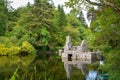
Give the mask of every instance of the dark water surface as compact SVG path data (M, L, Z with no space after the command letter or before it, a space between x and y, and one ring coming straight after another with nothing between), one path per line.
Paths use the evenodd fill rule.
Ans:
M12 57L2 56L0 58L0 80L68 80L67 77L66 78L66 73L64 67L64 63L62 62L61 61L60 57L58 55L54 54L55 55L40 55L36 56L30 55L24 57L18 56L10 56ZM75 68L75 69L72 70L71 78L69 80L84 80L84 76L83 78L81 71ZM15 78L12 78L13 77Z

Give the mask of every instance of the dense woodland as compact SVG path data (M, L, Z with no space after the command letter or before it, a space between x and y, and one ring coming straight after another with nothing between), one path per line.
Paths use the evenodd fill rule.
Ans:
M120 0L99 0L99 2L92 2L89 0L69 0L69 2L66 2L66 4L62 6L60 5L56 8L53 3L52 0L34 0L34 4L32 4L28 3L26 7L21 7L17 9L16 10L12 8L10 4L12 2L5 0L1 0L0 3L0 55L2 56L31 54L38 54L42 52L55 52L59 50L60 48L64 46L66 36L69 35L71 36L73 44L76 45L80 45L81 41L81 40L85 39L89 45L89 49L91 50L95 50L99 49L101 50L103 55L104 55L105 65L102 69L107 72L108 72L110 76L110 80L120 80L120 50ZM79 5L83 5L85 6L87 11L88 11L88 17L91 21L91 23L90 27L88 27L83 16L82 10L83 8ZM66 7L71 7L71 12L68 14L65 13L63 7L67 6ZM93 6L98 6L97 10L96 8L95 10Z

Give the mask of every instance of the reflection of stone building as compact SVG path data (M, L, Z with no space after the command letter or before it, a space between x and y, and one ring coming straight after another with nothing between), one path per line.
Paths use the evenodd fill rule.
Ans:
M67 77L70 77L70 74L72 67L76 67L82 71L83 75L85 75L85 71L87 67L87 64L90 64L94 62L95 60L96 62L96 53L94 52L89 51L88 48L87 44L86 44L85 40L83 40L80 46L72 46L70 36L67 36L66 38L66 42L64 47L60 50L59 49L59 54L61 57L62 58L62 62L64 62L64 66L67 73Z

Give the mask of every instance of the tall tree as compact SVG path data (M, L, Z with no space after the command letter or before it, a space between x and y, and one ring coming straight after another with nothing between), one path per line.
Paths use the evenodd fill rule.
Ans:
M2 0L0 2L0 36L3 36L5 33L6 24L7 18L7 7L5 6L5 2L6 1Z
M20 43L21 42L25 40L27 40L31 43L36 47L41 46L39 47L43 47L47 46L50 38L50 32L52 25L53 27L52 23L52 19L54 16L53 12L51 12L55 9L51 3L49 3L49 0L35 0L35 1L34 5L29 5L26 7L22 8L18 11L20 11L20 18L18 20L16 25L13 29L12 34L14 34L20 41L21 39Z
M67 25L67 21L66 17L63 7L64 6L58 5L58 20L57 24L58 22L58 27L62 27Z

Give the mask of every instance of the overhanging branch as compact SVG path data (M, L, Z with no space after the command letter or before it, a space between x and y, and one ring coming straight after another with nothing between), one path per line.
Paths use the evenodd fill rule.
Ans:
M96 6L108 6L112 8L117 11L120 11L120 7L115 5L115 4L111 2L107 2L106 0L99 0L102 2L100 3L93 2L89 0L86 0L88 3Z
M96 6L103 6L103 4L102 3L98 3L90 1L91 0L86 0L88 3Z

